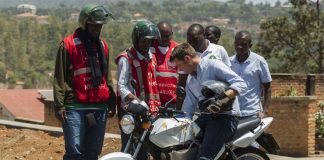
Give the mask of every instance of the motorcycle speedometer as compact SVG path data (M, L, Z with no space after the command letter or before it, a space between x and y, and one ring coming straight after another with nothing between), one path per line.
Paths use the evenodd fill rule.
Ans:
M125 134L129 134L132 133L135 127L135 121L132 115L127 114L123 116L120 122L120 123L122 130Z

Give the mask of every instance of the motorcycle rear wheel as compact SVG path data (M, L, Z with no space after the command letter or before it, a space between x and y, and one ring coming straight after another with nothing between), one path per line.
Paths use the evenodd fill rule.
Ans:
M249 146L250 147L243 148L239 148L235 150L234 151L235 155L237 156L238 160L270 160L270 158L262 151L256 148Z

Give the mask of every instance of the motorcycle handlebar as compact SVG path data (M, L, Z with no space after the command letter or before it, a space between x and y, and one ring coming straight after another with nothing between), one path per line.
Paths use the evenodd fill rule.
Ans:
M174 110L173 113L178 114L187 114L185 112L177 110Z
M168 113L177 114L187 114L185 112L178 110L177 110L170 108L163 108L161 107L159 111L159 113L166 113L170 114Z

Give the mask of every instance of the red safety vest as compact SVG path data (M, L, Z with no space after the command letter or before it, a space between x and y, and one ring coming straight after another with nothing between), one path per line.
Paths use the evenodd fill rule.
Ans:
M154 56L148 61L144 60L140 60L137 56L137 52L133 47L125 52L123 52L116 57L115 61L118 65L119 58L123 57L127 58L131 68L132 77L137 83L135 90L136 92L136 96L144 100L148 104L151 113L158 111L159 107L160 106L161 106L155 74L156 60ZM120 107L121 99L119 94L117 91L117 106Z
M107 75L103 75L102 78L101 83L98 87L94 88L92 84L92 79L91 72L88 61L86 50L84 45L78 37L78 33L77 30L74 34L67 36L63 41L69 53L70 59L72 66L73 74L73 78L72 78L75 95L78 101L84 103L88 103L107 102L110 96L109 88L108 88L106 79ZM108 49L107 45L105 41L101 40L104 47L104 53L107 58L108 56Z
M164 105L169 101L173 99L170 103L171 104L176 104L176 90L178 78L177 69L176 64L169 61L171 54L173 50L177 45L177 43L176 42L171 40L170 43L169 48L166 54L163 54L158 47L159 46L157 41L156 40L153 46L155 50L153 52L155 56L157 61L156 74L156 80L158 85L160 100L161 98L161 104Z

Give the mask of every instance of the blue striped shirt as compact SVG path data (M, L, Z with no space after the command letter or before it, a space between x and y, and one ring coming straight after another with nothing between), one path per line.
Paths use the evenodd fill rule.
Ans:
M214 80L226 82L230 84L229 88L230 88L236 91L240 94L244 92L246 88L246 85L243 79L241 78L229 68L229 67L219 60L215 59L201 59L201 60L197 68L197 75L189 75L186 84L186 96L181 110L187 113L186 117L192 118L193 114L197 109L198 103L199 101L205 99L201 92L201 88L203 88L199 85L208 80ZM240 111L238 102L236 97L233 106L233 110L225 112L222 112L222 114L236 115L238 116L240 115Z

